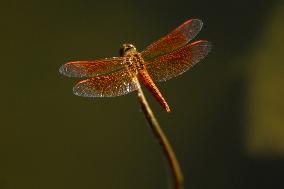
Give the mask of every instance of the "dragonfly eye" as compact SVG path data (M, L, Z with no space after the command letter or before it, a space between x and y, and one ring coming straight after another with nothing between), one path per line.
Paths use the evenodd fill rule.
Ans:
M134 45L130 44L125 44L120 48L119 52L120 56L124 56L128 53L132 51L136 51L136 47L135 49Z

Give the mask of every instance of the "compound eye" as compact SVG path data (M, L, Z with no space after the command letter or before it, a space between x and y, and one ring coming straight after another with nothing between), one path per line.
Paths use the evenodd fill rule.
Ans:
M131 46L127 46L125 49L125 52L129 51L129 50L133 48Z
M125 56L126 52L129 52L127 51L131 50L136 48L132 45L130 44L125 44L120 48L119 52L120 56Z

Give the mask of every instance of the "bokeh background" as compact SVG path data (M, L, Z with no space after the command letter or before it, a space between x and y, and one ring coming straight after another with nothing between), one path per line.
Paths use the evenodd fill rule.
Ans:
M131 42L140 50L176 27L188 18L201 18L205 24L197 38L210 40L213 44L212 53L190 71L177 78L158 84L173 111L167 114L147 91L146 94L163 128L173 145L183 170L185 178L185 188L198 189L268 189L284 188L283 176L284 172L284 60L283 56L284 32L284 1L260 1L254 0L224 1L200 1L196 0L178 1L163 0L151 1L98 1L92 0L70 1L14 1L1 2L1 46L1 68L0 174L0 189L73 189L77 188L128 189L147 189L170 188L169 170L163 157L162 152L146 123L139 107L135 93L120 97L95 99L77 97L72 94L72 87L78 80L61 76L58 71L59 67L67 61L93 59L116 56L122 43Z

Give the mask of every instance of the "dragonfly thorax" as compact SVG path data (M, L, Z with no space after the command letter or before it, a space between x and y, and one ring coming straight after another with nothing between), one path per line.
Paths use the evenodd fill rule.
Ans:
M137 53L137 51L134 45L130 44L123 44L119 51L121 57L122 56L127 56Z

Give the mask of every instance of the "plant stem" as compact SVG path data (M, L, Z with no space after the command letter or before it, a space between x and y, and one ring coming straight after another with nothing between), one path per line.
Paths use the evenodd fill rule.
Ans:
M138 98L145 116L155 136L163 149L165 155L167 159L170 166L173 177L174 177L175 189L182 189L183 187L183 177L181 169L178 161L171 145L165 134L159 125L159 124L148 103L140 86L138 88Z

